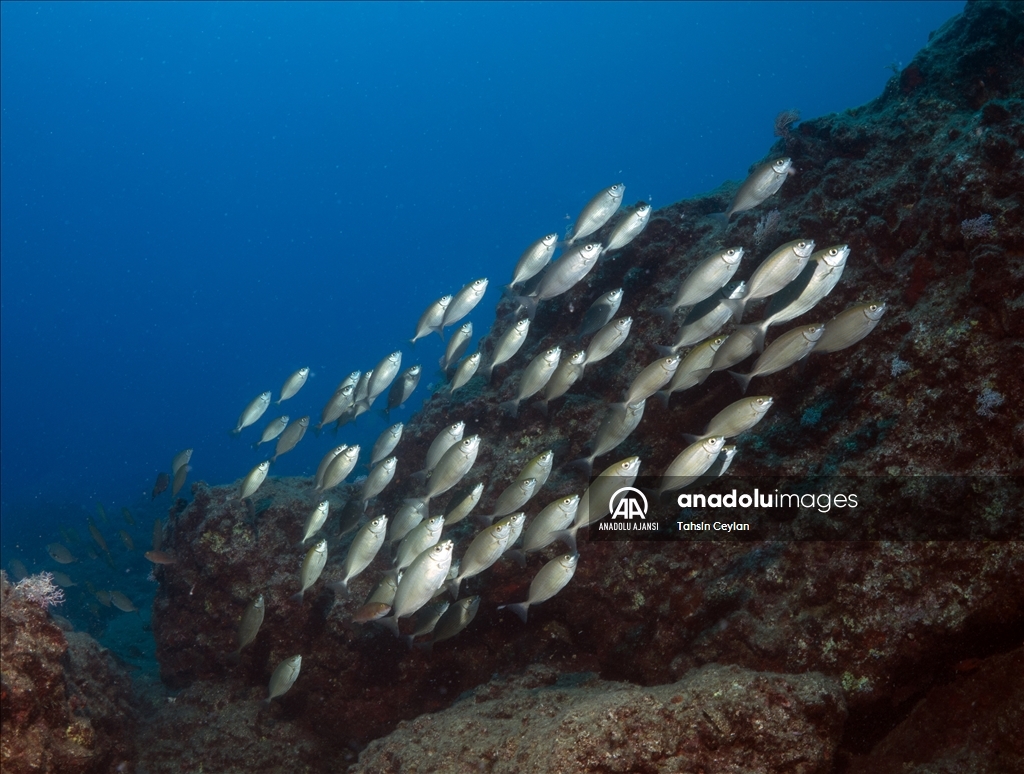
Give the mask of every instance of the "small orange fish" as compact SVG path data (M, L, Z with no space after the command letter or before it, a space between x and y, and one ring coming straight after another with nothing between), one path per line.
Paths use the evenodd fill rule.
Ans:
M173 564L177 561L171 554L157 550L146 551L144 555L146 559L155 564L166 565Z
M154 499L168 488L170 481L169 475L165 472L161 472L158 476L152 491L152 499Z
M379 602L364 605L353 614L353 621L356 623L365 623L382 618L390 613L391 609L391 605Z

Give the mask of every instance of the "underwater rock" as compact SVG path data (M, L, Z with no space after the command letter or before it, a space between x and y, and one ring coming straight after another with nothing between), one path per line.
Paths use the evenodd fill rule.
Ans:
M133 740L137 709L134 704L129 678L91 637L83 633L63 631L39 601L28 598L8 582L5 574L0 574L0 654L3 666L2 685L0 689L0 768L7 774L50 771L72 774L110 773L134 758Z
M948 23L879 98L862 107L799 123L768 154L792 156L798 172L767 204L778 211L771 237L755 243L764 208L739 213L726 228L706 216L729 207L739 183L661 209L631 244L602 258L584 279L561 297L540 302L522 352L496 369L490 384L480 375L452 395L436 392L404 429L398 473L365 514L395 516L404 498L423 496L423 486L412 478L440 430L458 419L484 440L465 485L488 483L476 512L485 514L527 461L551 448L556 466L532 506L583 491L588 480L561 466L584 453L605 411L678 329L653 312L672 300L681 278L716 250L741 244L749 252L735 279L745 279L776 246L801 237L852 248L844 275L831 294L794 324L826 321L853 304L873 299L887 303L886 315L867 339L851 347L757 379L757 392L774 398L772 412L741 438L729 475L752 480L757 476L855 475L864 488L855 518L836 518L833 541L799 540L798 524L782 524L771 542L596 542L581 533L579 570L567 588L532 612L526 625L497 605L523 600L532 575L562 547L552 546L522 569L506 558L464 585L483 600L472 626L426 655L371 623L353 628L348 620L389 564L384 552L352 583L352 596L338 599L325 586L338 578L351 531L337 519L355 487L331 489L327 568L300 605L287 600L297 592L303 523L321 497L310 479L267 478L250 507L235 499L238 486L192 485L194 500L168 520L165 544L178 563L154 569L160 585L152 619L163 680L174 689L211 690L248 704L262 701L274 665L301 652L302 673L290 692L265 711L339 756L394 729L399 721L447 708L462 692L540 662L561 672L593 671L603 679L653 686L684 679L714 662L760 673L821 673L838 685L850 714L842 744L850 753L865 754L903 719L910 703L940 681L964 658L984 658L1017 646L1024 632L1024 554L1019 531L1024 387L1017 372L1024 357L1024 225L1018 196L1024 184L1024 62L1018 56L1024 21L1012 2L978 2ZM625 291L618 315L634 319L628 343L594 366L543 414L526 402L513 419L497 409L517 394L521 368L542 350L570 341L593 300L619 286ZM641 475L658 475L715 413L741 397L729 374L715 373L665 406L651 402L639 427L597 469L634 453L643 459ZM900 540L899 524L954 514L958 503L935 483L956 477L966 497L985 502L980 540ZM267 615L258 636L234 664L235 634L244 606L263 592ZM515 302L502 300L493 331L479 343L488 363L499 334L517 321ZM473 533L468 519L452 529L459 556ZM751 323L766 309L762 300L746 310ZM983 228L965 225L987 214Z
M560 675L545 667L531 669L520 678L492 680L444 711L402 723L393 733L368 745L349 774L398 774L402 772L449 772L486 770L495 774L522 772L574 773L579 772L636 772L727 771L741 774L776 770L804 774L830 771L846 712L839 686L818 674L784 675L751 672L734 667L709 665L690 673L682 681L650 688L603 681L592 675Z
M1018 730L1024 727L1024 649L1017 650L982 660L970 659L959 663L955 669L958 674L952 682L932 689L899 725L881 741L869 755L852 759L846 770L851 774L922 774L939 771L1001 772L1024 771L1024 747Z

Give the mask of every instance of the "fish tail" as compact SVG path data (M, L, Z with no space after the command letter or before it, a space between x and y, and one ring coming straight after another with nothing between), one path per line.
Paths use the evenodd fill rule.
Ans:
M746 304L747 298L745 295L743 298L737 299L722 299L722 303L730 310L732 314L733 322L737 325L741 324Z
M341 594L347 597L350 594L347 583L347 579L344 579L328 584L328 588L337 594Z
M673 346L669 346L655 345L655 348L662 357L670 356L676 354L677 348Z
M741 389L741 394L745 395L750 382L753 377L753 374L742 374L732 371L727 372L736 379Z
M569 528L552 533L552 538L551 542L560 541L568 548L570 553L577 554L577 548L576 533L579 527L574 525Z
M462 577L457 577L450 580L447 585L447 589L454 600L458 600L459 596L459 591L461 584Z
M507 608L515 612L520 619L525 623L527 622L529 602L525 602L523 603L514 603L500 606L496 609L500 610Z
M526 311L528 318L532 321L535 317L537 306L537 300L532 296L516 296L514 299L519 306L517 312L521 309Z
M533 404L534 406L545 418L548 417L549 409L549 401L546 399L542 399Z
M656 391L655 395L658 399L662 407L668 408L671 394L673 394L667 389Z
M692 444L702 439L707 436L700 435L688 434L682 434L682 438L688 443Z
M526 557L524 551L520 549L514 549L510 550L507 550L503 555L513 559L521 568L525 568L526 564Z
M499 405L499 409L509 414L513 418L517 418L520 400L518 398L503 402Z
M675 310L675 306L662 306L652 310L653 314L666 322L671 322L673 318Z
M290 596L290 601L301 604L304 596L304 589L291 597Z
M568 470L580 470L589 478L592 474L594 457L582 457L569 463L564 467Z
M707 217L723 225L727 224L731 216L731 213L725 212L718 212L714 213L709 213Z
M770 320L764 320L757 323L750 324L750 328L756 331L754 341L754 345L758 353L763 353L765 344L766 333L770 324Z
M490 526L493 522L496 515L494 514L483 515L481 514L476 514L473 518L481 528L485 528Z
M375 621L380 624L392 632L393 632L396 637L401 637L396 617L393 614Z

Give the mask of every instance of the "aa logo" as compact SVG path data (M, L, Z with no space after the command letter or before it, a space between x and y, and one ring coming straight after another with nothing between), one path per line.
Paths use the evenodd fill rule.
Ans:
M637 517L646 520L648 508L647 498L640 490L633 487L623 487L614 492L609 501L609 510L613 520L619 518L631 520Z

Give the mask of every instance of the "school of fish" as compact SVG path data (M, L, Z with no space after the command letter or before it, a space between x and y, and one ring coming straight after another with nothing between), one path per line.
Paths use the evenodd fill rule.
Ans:
M401 455L402 422L385 429L367 454L357 445L337 445L324 455L312 480L314 499L305 515L295 559L294 605L301 605L328 572L327 585L338 598L348 597L353 580L371 568L382 553L390 559L352 618L357 625L382 625L411 644L431 648L469 628L483 601L479 594L461 595L471 582L505 557L519 563L529 581L525 599L492 600L527 621L529 609L554 597L570 583L582 558L577 533L606 517L611 493L636 481L643 461L634 456L612 462L588 485L596 461L619 447L642 423L647 400L656 396L667 405L671 396L701 384L717 371L728 370L745 394L752 380L790 368L810 355L832 353L856 344L878 326L886 304L870 299L854 304L828 321L803 322L766 342L770 328L808 313L838 285L851 252L847 245L818 246L809 236L777 246L742 283L733 281L746 253L742 245L730 246L700 259L656 315L670 321L686 309L677 337L624 386L620 402L607 404L586 456L557 462L552 451L539 449L468 532L463 524L482 500L484 483L460 489L489 440L478 434L465 436L466 423L457 417L435 437L422 461ZM607 256L628 246L649 224L653 208L644 202L622 210L625 187L620 182L600 192L585 205L564 241L551 232L528 246L515 264L505 291L517 307L513 322L498 332L489 358L472 346L473 323L458 324L482 302L490 281L481 277L430 303L417 320L411 342L454 327L439 365L448 380L442 391L451 395L477 377L489 381L497 367L515 369L515 394L498 409L516 419L528 406L546 415L551 405L586 378L586 370L627 344L634 319L616 316L623 300L622 288L607 288L579 318L576 336L564 341L541 341L535 357L524 365L517 356L531 335L531 324L540 305L556 305ZM739 450L732 440L751 430L771 411L772 396L742 397L708 420L660 475L658 494L680 490L709 475L723 475ZM386 399L386 415L411 399L424 370L418 363L404 369L401 349L387 354L368 371L353 371L334 389L313 430L342 426ZM275 441L273 453L243 476L233 495L239 502L253 497L268 478L272 464L304 440L313 418L282 415L271 420L252 443L254 449ZM777 192L794 169L789 158L779 158L757 167L742 185L727 212L712 216L722 222L757 206ZM349 505L357 505L335 547L319 534L331 515L325 493L343 485L362 461L370 470L360 485L350 485ZM267 601L261 593L239 609L236 655L257 639ZM394 514L374 513L372 503L397 477L418 487ZM275 666L266 702L286 693L299 678L302 656L298 653ZM191 468L192 448L174 456L170 473L160 473L152 498L170 487L177 497ZM578 493L544 498L544 486L556 465L580 472ZM274 397L268 389L252 399L241 412L232 432L239 435L262 419ZM301 367L285 379L274 405L295 397L308 381L311 369ZM170 566L176 559L160 549L162 526L157 521L149 561ZM97 594L100 603L135 612L131 601L117 591ZM62 566L78 561L62 543L50 543L46 552ZM741 326L747 308L769 298L762 320ZM533 556L558 543L565 549L534 565ZM444 512L437 512L436 499L453 490L458 493ZM88 526L100 551L110 555L91 518ZM330 551L343 551L343 560L329 565ZM732 370L757 353L746 371ZM595 238L610 223L605 244ZM736 325L730 333L720 333L730 320Z

